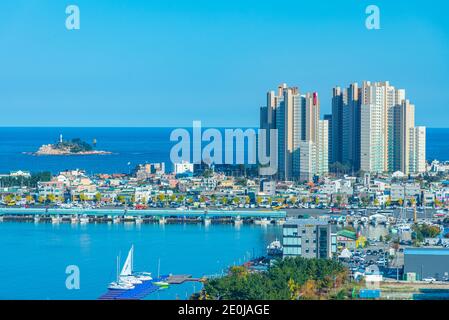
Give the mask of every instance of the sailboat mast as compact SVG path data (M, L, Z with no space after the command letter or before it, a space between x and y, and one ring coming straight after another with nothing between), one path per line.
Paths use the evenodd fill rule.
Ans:
M134 247L132 244L131 251L132 251L131 254L131 274L135 273L134 272L134 264L133 266L134 262Z
M158 278L160 278L160 257L158 260Z
M117 284L119 281L119 256L117 256L116 262L117 266L116 265L117 269L116 272L117 280Z

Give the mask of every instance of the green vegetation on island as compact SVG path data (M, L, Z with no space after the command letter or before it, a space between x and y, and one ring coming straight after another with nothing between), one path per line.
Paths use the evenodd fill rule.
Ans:
M54 148L58 150L68 150L72 153L88 152L93 150L93 147L88 143L78 138L76 138L69 141L61 141L53 145Z
M79 138L75 138L71 140L63 140L61 136L59 141L53 144L49 144L41 146L37 152L33 155L82 155L105 154L110 154L110 152L94 150L93 146Z

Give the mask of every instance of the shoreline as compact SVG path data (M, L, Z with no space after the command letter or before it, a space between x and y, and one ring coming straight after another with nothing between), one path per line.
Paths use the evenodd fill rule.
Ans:
M73 153L67 152L53 153L47 152L44 153L40 152L22 152L22 154L34 156L38 157L43 156L79 156L98 155L110 155L114 154L113 152L105 151L92 151L90 152L85 152Z
M165 209L128 209L122 208L118 209L106 208L91 209L81 208L0 208L0 216L9 214L16 215L37 215L41 214L54 215L71 215L75 214L101 216L108 215L116 216L131 215L143 216L147 215L152 216L189 216L202 217L206 216L211 217L216 216L218 217L233 216L249 217L284 218L288 215L286 211L249 210L187 210Z

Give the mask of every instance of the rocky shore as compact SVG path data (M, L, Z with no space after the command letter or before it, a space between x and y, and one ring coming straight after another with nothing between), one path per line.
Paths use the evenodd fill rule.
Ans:
M75 152L71 151L70 148L58 148L51 144L47 144L49 145L44 145L39 148L37 152L31 153L27 153L29 154L37 156L61 156L82 155L80 156L87 155L107 155L112 154L111 152L98 150L81 151Z

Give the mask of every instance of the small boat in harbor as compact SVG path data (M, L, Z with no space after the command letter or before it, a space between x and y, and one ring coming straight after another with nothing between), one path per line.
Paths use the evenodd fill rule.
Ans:
M119 216L114 216L113 221L113 223L117 224L121 222L121 220Z
M58 215L59 216L54 216L51 218L52 224L58 224L62 222L62 218Z
M277 219L276 221L276 225L284 225L286 222L286 220L284 219Z
M134 285L130 283L122 281L120 278L119 271L119 267L120 263L119 261L119 257L117 257L117 279L115 282L111 282L108 287L108 289L113 290L129 290L134 289Z
M259 220L255 220L254 223L257 225L267 226L268 225L272 222L266 218L263 218Z
M268 256L277 256L282 255L282 248L283 250L281 243L277 238L276 240L270 243L267 247L267 252Z
M238 217L234 220L234 224L239 226L244 223L243 222L243 221L240 216L236 216Z
M73 224L77 224L79 221L79 219L77 215L72 215L70 219L71 223Z
M86 224L90 222L90 220L88 216L84 215L85 216L82 216L79 220L81 224Z
M120 274L120 280L121 280L128 283L135 284L140 284L144 281L148 281L152 280L151 274L147 272L134 272L134 246L132 245L122 270Z
M152 283L155 285L161 287L169 287L169 283L164 281L157 281Z
M143 218L141 216L137 216L139 217L136 217L135 222L137 224L142 224L143 222Z

